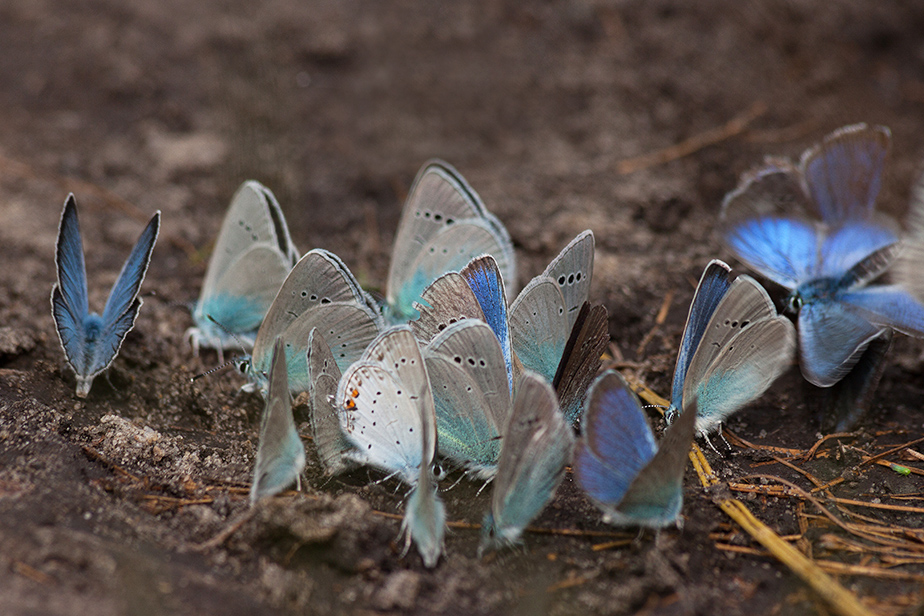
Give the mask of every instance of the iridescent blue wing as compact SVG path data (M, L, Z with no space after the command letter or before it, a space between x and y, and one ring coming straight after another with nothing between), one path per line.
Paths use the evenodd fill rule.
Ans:
M861 316L874 325L881 327L888 327L908 335L920 338L924 337L924 307L902 288L896 285L874 285L838 294L838 299L846 305L847 309Z
M819 233L815 223L811 221L808 212L812 206L800 183L801 175L789 162L781 160L768 160L766 166L744 175L738 187L724 198L720 217L723 240L735 256L762 275L787 288L795 288L801 282L812 276L817 266L819 239Z
M600 369L603 354L610 340L608 326L607 310L601 305L590 306L589 302L585 302L578 314L567 342L552 384L557 394L562 414L570 425L576 425L580 420L588 388Z
M70 193L66 200L60 221L56 249L57 282L52 291L52 310L57 332L67 360L78 375L85 371L88 355L84 322L88 315L87 283L84 256L74 195Z
M278 338L274 346L269 379L269 389L261 421L261 428L253 479L250 492L250 500L252 504L261 498L275 494L283 490L297 480L305 465L305 450L296 428L292 413L291 402L287 380L288 372L282 340Z
M871 340L881 335L884 327L874 325L846 304L836 300L826 300L807 303L801 308L798 318L800 361L801 370L807 380L820 387L828 387L833 385L849 372Z
M820 217L828 225L837 226L847 221L869 220L873 213L876 199L880 190L883 171L892 136L886 127L858 124L839 129L830 135L819 145L805 152L801 160L801 168L806 184L805 189L811 195Z
M559 411L555 393L542 377L527 372L519 379L513 410L506 428L492 494L491 508L482 527L482 537L479 554L488 549L493 549L516 543L525 527L546 506L564 476L565 468L570 459L574 442L573 432Z
M815 274L818 277L839 277L874 254L880 255L875 271L870 271L856 283L864 284L884 272L891 264L898 246L898 238L895 232L884 226L871 222L861 221L859 222L849 222L831 231L824 237L820 250L819 266Z
M689 366L708 323L716 307L725 295L731 283L730 278L731 268L721 260L712 260L705 269L698 284L691 303L674 371L671 394L671 406L668 412L668 419L673 421L673 415L680 411L682 404L683 387Z
M744 221L724 230L724 242L737 258L762 275L774 282L790 289L797 287L800 283L813 277L818 267L818 248L821 240L816 226L806 221L791 219L764 217Z
M459 273L468 283L481 307L486 322L492 329L499 341L507 370L510 389L513 390L513 362L503 278L495 260L491 255L484 255L473 260Z
M512 286L515 278L515 257L509 235L497 218L486 210L479 197L455 169L441 161L430 161L419 173L411 189L401 217L394 245L388 278L386 299L390 317L396 321L406 321L417 317L413 304L419 300L422 293L434 280L444 273L461 270L471 259L483 254L490 254L494 256L506 281Z
M102 316L104 322L107 326L126 313L134 303L149 265L152 252L159 233L160 221L160 212L156 212L141 234L123 267L117 280L109 294Z
M619 374L613 371L607 371L597 378L589 390L581 424L582 436L576 449L573 467L577 481L584 491L607 512L614 510L622 500L641 471L655 456L657 449L654 438L637 398Z

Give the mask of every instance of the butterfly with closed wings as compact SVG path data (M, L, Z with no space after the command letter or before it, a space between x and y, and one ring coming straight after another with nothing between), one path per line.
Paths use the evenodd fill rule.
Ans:
M381 315L377 312L374 301L360 286L344 263L334 254L321 249L315 249L305 254L293 268L281 286L258 331L251 357L240 362L238 367L249 379L249 387L265 391L272 347L277 337L282 337L286 350L290 391L295 394L309 390L306 354L310 332L316 327L329 344L337 366L342 370L359 358L368 344L376 337L383 327Z
M458 272L474 258L488 253L494 257L509 289L515 282L515 256L509 234L497 218L486 209L479 197L454 168L442 161L435 160L427 163L418 174L410 190L396 234L387 281L385 315L394 323L402 323L417 318L417 312L413 305L419 301L424 290L436 279L447 272Z
M138 294L147 270L160 227L160 211L156 212L140 235L111 290L102 314L89 312L87 279L82 241L74 195L70 194L66 199L60 222L56 246L57 283L53 287L51 295L52 312L57 333L68 363L77 376L76 395L82 398L88 395L94 378L109 367L118 353L126 335L133 327L142 303Z
M252 346L259 327L279 288L300 256L293 244L281 209L271 191L258 182L252 180L244 183L234 195L223 222L208 266L200 295L192 311L195 325L185 332L196 354L200 347L215 348L219 354L219 361L223 361L223 350L244 345L248 351Z
M727 417L761 395L791 363L795 348L795 331L791 322L777 312L766 291L751 277L743 275L731 280L731 269L720 260L713 260L707 265L697 287L689 312L674 373L670 407L667 411L667 421L673 421L681 410L686 410L693 398L698 400L697 430L704 436L718 427Z
M616 371L606 371L595 380L588 392L573 467L577 483L604 513L604 521L620 526L665 527L679 522L683 500L682 481L686 462L694 434L697 411L696 399L691 400L675 421L666 429L661 442L657 444L637 397Z
M336 404L340 414L341 429L354 448L344 454L360 464L372 466L398 478L412 488L407 500L402 529L406 532L407 544L415 543L426 567L435 566L442 551L446 517L445 508L438 496L432 469L437 447L436 418L428 373L416 339L407 326L397 326L383 332L372 342L359 359L344 372L337 389Z

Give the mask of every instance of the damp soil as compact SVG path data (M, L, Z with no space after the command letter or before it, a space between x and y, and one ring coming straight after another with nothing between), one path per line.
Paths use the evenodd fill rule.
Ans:
M630 614L828 614L826 606L791 573L731 524L688 469L682 529L623 534L605 525L569 475L520 548L479 561L477 529L490 493L454 476L441 485L452 524L443 560L431 571L398 538L404 488L367 470L327 480L310 454L305 490L272 499L244 518L262 404L232 371L189 382L219 362L212 352L195 357L182 337L224 209L241 181L256 178L276 192L301 252L318 246L340 254L369 290L382 285L401 206L415 172L429 157L441 157L455 165L507 226L517 250L522 285L577 233L590 227L598 239L592 299L607 306L614 354L629 373L666 395L683 322L698 274L711 257L730 259L713 233L722 196L766 154L794 156L840 125L862 121L891 127L894 148L879 208L901 218L924 150L924 6L911 0L887 3L772 1L746 7L734 0L413 2L182 0L6 0L0 4L0 526L0 611L4 614ZM753 475L777 476L811 490L808 473L841 498L914 507L923 481L861 459L924 436L922 344L897 336L869 414L855 433L826 441L800 473L776 461L767 446L805 450L819 439L813 397L793 367L762 400L731 419L732 444L704 452L723 482L744 483ZM49 316L54 243L60 208L71 190L77 195L90 275L91 304L99 307L147 217L162 209L163 229L143 288L145 304L107 378L98 378L87 400L78 400ZM843 548L852 535L824 521L806 499L735 492L756 516L817 559L878 568L883 556ZM838 580L881 613L920 613L922 565L891 565L892 577L840 574ZM921 528L921 513L844 506L881 523ZM682 157L643 157L678 144L691 145ZM858 520L827 502L839 519ZM924 465L897 453L893 460Z

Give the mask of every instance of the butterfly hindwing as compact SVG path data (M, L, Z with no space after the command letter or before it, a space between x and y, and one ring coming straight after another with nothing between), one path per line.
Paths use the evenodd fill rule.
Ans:
M571 428L559 411L555 392L541 376L527 372L521 376L516 388L517 394L505 432L492 493L491 507L483 525L480 552L516 543L528 523L538 515L553 495L563 476L572 454L574 438Z
M344 472L353 466L344 454L353 447L341 431L338 413L333 403L341 376L341 372L327 343L321 333L315 328L310 331L308 340L307 363L309 406L309 421L311 426L313 440L318 456L327 475L334 475Z
M304 446L298 434L292 414L292 406L287 379L288 372L283 344L278 338L274 345L269 380L269 388L263 413L253 481L250 493L250 502L254 503L261 498L278 493L296 481L304 468L306 460Z

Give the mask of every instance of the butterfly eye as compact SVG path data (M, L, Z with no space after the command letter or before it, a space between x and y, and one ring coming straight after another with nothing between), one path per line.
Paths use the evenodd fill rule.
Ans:
M793 295L789 297L788 304L788 310L794 313L798 312L801 308L803 304L803 299L798 295Z

